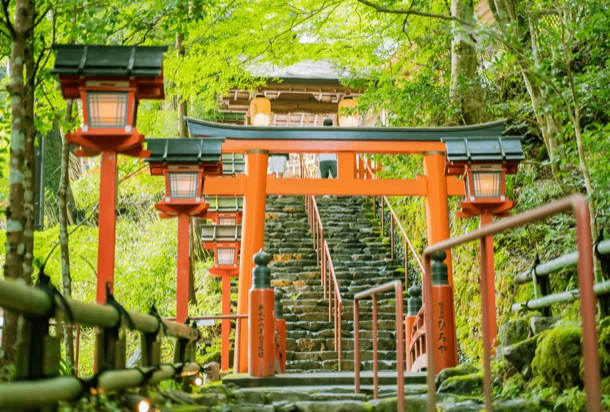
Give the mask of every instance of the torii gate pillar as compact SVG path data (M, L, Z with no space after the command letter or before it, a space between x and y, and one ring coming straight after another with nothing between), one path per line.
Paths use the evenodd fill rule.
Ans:
M428 239L428 244L431 245L450 238L449 214L447 180L445 173L445 153L441 151L430 151L424 153L424 167L426 178L426 208ZM447 267L447 275L448 286L435 290L432 297L424 296L424 299L432 299L435 308L434 317L435 336L443 336L447 340L442 343L436 342L428 342L427 347L428 356L434 356L438 361L437 365L442 368L457 366L457 348L456 339L454 302L451 257L451 250L446 250L447 256L445 260ZM434 337L426 337L432 340ZM441 320L445 317L445 321Z
M252 149L246 151L246 182L244 194L244 201L242 225L242 233L240 267L238 287L238 297L237 314L248 314L248 296L252 283L253 256L264 246L266 195L268 156L268 150ZM237 319L240 324L240 337L235 346L239 345L239 357L235 357L234 368L234 373L248 373L248 319Z
M426 208L427 226L428 244L432 245L446 239L450 238L447 180L445 173L445 153L441 151L429 151L424 153L424 171L426 178ZM453 287L452 269L451 260L451 251L448 250L445 262L448 266L448 281L450 286Z

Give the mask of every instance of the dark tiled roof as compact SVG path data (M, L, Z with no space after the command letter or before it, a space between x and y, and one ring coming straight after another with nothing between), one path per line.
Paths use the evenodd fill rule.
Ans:
M225 139L220 137L205 139L181 138L155 139L146 139L147 149L151 151L150 157L146 159L147 162L156 163L217 163L221 161L221 146Z
M117 76L154 77L161 75L163 54L167 50L167 46L112 46L90 45L54 45L53 49L57 51L55 63L52 73L56 74L79 75L83 74Z
M524 160L523 152L521 144L521 137L510 137L484 136L483 137L461 138L443 138L442 141L446 144L447 152L447 159L451 162L486 162L484 161L499 162L508 161L516 162Z

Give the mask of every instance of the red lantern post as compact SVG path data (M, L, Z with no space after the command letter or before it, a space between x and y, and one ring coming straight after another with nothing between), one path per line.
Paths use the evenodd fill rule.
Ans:
M206 216L209 205L202 195L205 174L217 174L221 168L220 157L222 139L190 139L151 139L147 141L150 157L146 159L149 163L151 175L165 176L165 198L154 207L160 211L160 218L178 218L178 243L176 317L177 322L185 322L188 317L189 291L192 287L192 283L190 267L190 236L191 218L202 218Z
M482 138L445 139L447 147L446 175L463 175L466 191L466 197L461 204L461 211L457 212L457 217L466 218L480 215L480 227L493 223L493 216L502 217L508 216L509 210L514 207L514 202L508 199L505 194L506 184L506 175L516 173L519 163L523 159L520 138L511 137L507 138ZM481 289L486 288L489 299L487 308L490 318L489 329L485 335L494 344L497 333L493 244L493 237L489 236L485 240L487 255L486 263L487 279L481 279Z
M80 146L76 156L92 156L101 155L99 222L97 303L106 303L106 285L112 286L114 279L117 185L117 153L138 157L146 157L148 153L141 147L145 137L137 131L137 108L141 99L164 99L162 68L162 53L168 49L163 47L86 46L67 45L57 45L53 47L57 52L53 73L58 75L64 99L81 99L83 124L77 131L67 134L67 141Z

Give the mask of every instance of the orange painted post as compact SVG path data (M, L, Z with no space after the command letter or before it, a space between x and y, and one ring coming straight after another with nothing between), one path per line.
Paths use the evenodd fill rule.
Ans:
M274 313L276 321L280 342L280 348L279 353L276 354L276 358L278 359L280 365L280 369L281 373L286 373L286 321L283 317L283 307L281 301L282 296L278 289L275 289L274 293L275 297L275 309Z
M190 232L190 216L185 213L181 213L178 217L178 243L177 266L177 278L176 301L176 322L180 323L184 323L188 317L189 291L190 282L189 269L190 260L189 256Z
M230 332L231 328L230 319L222 319L222 324L221 368L224 372L229 369L230 345ZM231 280L229 276L222 276L222 315L230 315L231 309ZM235 322L239 322L238 318Z
M340 178L348 184L350 184L350 181L355 180L355 174L356 160L354 152L338 152L338 177Z
M495 273L493 236L487 236L484 240L487 252L485 265L487 270L486 275L485 284L481 284L481 289L486 288L487 292L487 309L489 316L489 328L488 332L485 336L491 341L489 343L492 351L496 344L497 332L496 305L495 295L496 291L495 286ZM491 214L487 213L480 214L480 228L493 223L493 218ZM481 282L485 280L481 277Z
M428 244L431 245L450 238L449 219L448 194L447 189L447 179L445 175L445 153L441 151L430 151L424 153L424 169L426 177L426 208L428 239ZM453 344L450 347L454 348L453 359L457 360L456 332L454 327L455 321L453 310L454 306L454 299L452 293L448 302L444 302L446 312L451 308L451 313L444 312L451 317L450 324L451 329L447 331L447 335ZM451 258L451 251L447 249L444 261L447 266L447 283L452 292L453 284ZM428 298L424 295L424 300ZM429 345L429 354L431 352Z
M106 284L109 283L112 287L114 280L115 248L116 224L117 182L118 171L117 166L117 153L114 151L102 151L101 158L100 185L100 199L98 221L99 234L98 241L98 258L97 291L96 300L98 304L106 304Z
M430 151L424 153L424 167L426 179L426 209L428 240L428 244L431 245L450 238L447 181L445 174L445 153L440 151ZM453 286L451 258L450 252L448 249L446 263L448 267L448 281L450 286Z
M405 329L406 337L405 341L406 351L406 358L407 372L411 371L412 364L412 360L410 355L411 337L413 326L417 319L418 313L422 306L421 291L421 287L414 285L408 289L409 297L407 301L407 315L405 318Z
M238 287L238 299L237 314L248 314L249 304L249 292L252 285L252 274L253 262L252 258L256 252L263 248L265 216L268 151L255 149L246 152L246 183L244 193L244 209L242 223L242 239L241 243L240 276ZM248 345L249 339L248 322L240 319L241 327L241 333L238 343L240 352L239 363L234 366L235 373L248 373L248 360L249 354ZM249 313L252 317L257 315Z
M253 285L249 292L249 311L250 315L248 321L249 338L248 353L248 372L250 376L257 377L275 376L275 323L274 312L275 300L274 291L271 287L270 280L270 270L266 265L271 261L271 257L261 249L255 256L253 260L256 266L253 270Z
M435 373L440 373L443 369L457 366L457 348L455 336L454 310L453 303L453 289L448 283L448 274L447 265L443 262L446 258L446 253L442 251L432 254L433 261L431 266L432 272L432 288L433 320L434 333L431 340L427 343L427 351L430 356L434 356L435 362Z

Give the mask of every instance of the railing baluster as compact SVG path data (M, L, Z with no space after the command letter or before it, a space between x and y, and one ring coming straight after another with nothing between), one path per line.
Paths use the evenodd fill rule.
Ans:
M378 367L377 362L378 358L377 331L377 294L393 290L395 294L396 304L396 319L397 387L397 412L404 412L404 349L403 309L402 284L401 280L396 280L355 294L353 299L354 305L354 358L355 390L356 394L360 392L360 365L359 340L360 336L359 331L359 301L368 297L372 297L373 301L372 308L373 315L372 319L373 329L373 384L374 398L378 398Z
M386 197L381 197L381 201L380 199L381 205L381 228L382 236L385 235L385 203L384 198Z
M377 330L377 296L375 293L372 297L372 329L373 351L373 395L374 399L378 399L378 353ZM399 348L396 348L397 352L399 351Z
M391 253L391 259L394 260L395 253L394 250L395 243L394 236L394 230L395 228L394 219L390 219L390 233Z

